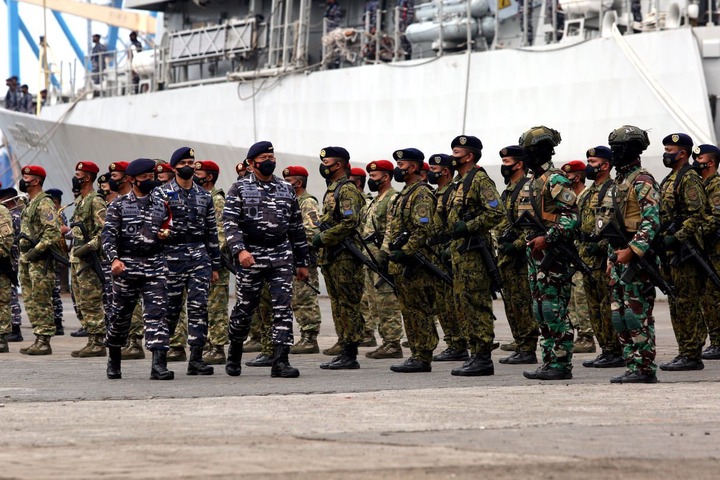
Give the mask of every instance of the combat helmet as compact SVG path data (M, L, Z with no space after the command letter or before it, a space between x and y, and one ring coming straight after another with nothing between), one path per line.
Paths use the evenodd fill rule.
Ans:
M614 166L622 166L637 160L640 154L646 150L650 143L647 131L643 130L638 127L630 125L624 125L611 131L608 138L609 144L613 153L613 158L610 163Z
M518 144L522 147L525 154L525 163L531 170L535 171L539 167L550 161L555 152L553 148L561 142L561 137L559 132L546 126L535 126L523 133L520 137Z

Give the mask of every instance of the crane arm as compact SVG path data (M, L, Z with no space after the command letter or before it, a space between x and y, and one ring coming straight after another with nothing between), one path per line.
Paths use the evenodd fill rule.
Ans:
M156 33L157 24L155 18L145 14L109 7L85 3L80 3L73 0L18 0L23 2L43 7L60 12L105 23L114 26L151 34Z

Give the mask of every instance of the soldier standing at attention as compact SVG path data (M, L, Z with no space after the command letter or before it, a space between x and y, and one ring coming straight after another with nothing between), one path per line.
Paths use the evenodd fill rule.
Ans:
M296 278L293 281L293 294L291 306L301 332L301 338L290 350L290 354L308 354L319 353L319 347L317 341L321 323L321 315L318 300L318 294L306 283ZM303 166L290 166L283 170L283 178L293 186L302 216L303 223L308 243L312 241L315 234L319 232L318 226L320 215L320 208L317 199L306 191L309 172ZM308 282L314 287L319 289L319 278L316 255L310 250L308 257Z
M589 321L601 348L601 353L594 359L586 360L581 364L585 367L604 368L621 367L625 365L617 333L613 327L611 317L611 295L606 273L607 267L607 240L602 241L596 233L596 217L612 187L613 182L610 177L612 154L610 148L603 146L587 149L586 177L594 182L578 196L579 220L579 256L592 270L592 278L584 278L583 282ZM578 352L576 341L574 352Z
M543 365L534 371L524 371L524 376L529 379L552 380L572 379L573 330L568 317L567 308L571 293L570 266L565 258L555 258L549 265L541 267L553 243L563 241L572 242L578 219L575 194L568 179L551 163L555 148L561 141L559 132L544 126L530 128L520 137L519 144L523 148L526 166L534 173L520 193L519 215L530 215L530 219L541 224L546 232L538 234L527 243L528 274L533 302L533 313L540 326L542 337ZM534 225L527 229L533 232Z
M360 309L364 281L362 264L340 244L344 241L350 242L359 248L359 235L357 231L360 219L360 212L365 203L365 199L353 183L346 177L350 173L349 154L343 147L326 147L320 151L320 174L330 183L323 199L323 213L321 217L321 232L314 236L312 246L319 250L318 263L325 277L331 304L333 318L342 347L341 353L330 361L319 365L323 369L356 369L360 367L357 361L358 346L363 337L363 320Z
M464 337L468 340L471 356L462 366L452 370L452 375L465 376L485 376L494 374L494 367L491 357L494 335L491 289L490 266L484 262L482 248L486 249L487 255L492 255L490 231L502 221L505 215L505 209L493 182L482 167L476 166L482 155L483 144L478 137L461 135L451 141L453 165L458 175L457 184L448 215L448 223L451 227L453 240L450 247L454 283L453 285L455 305L461 323Z
M300 209L292 186L273 175L276 165L273 143L262 140L250 147L247 158L252 162L253 172L235 183L229 190L226 204L223 214L223 221L230 251L242 268L237 273L237 301L231 314L229 332L230 344L226 366L226 373L231 376L240 376L243 345L249 332L253 315L259 304L261 290L264 283L268 285L272 301L273 316L272 339L274 347L271 372L272 377L294 378L299 376L299 371L290 365L288 355L293 342L292 311L291 307L293 270L297 272L297 278L302 281L307 279L308 246Z
M20 191L29 195L30 202L23 210L21 219L20 260L20 280L23 292L26 311L36 337L35 341L31 346L20 349L20 353L30 355L52 355L50 340L56 329L53 316L52 295L55 273L55 260L46 260L52 249L56 249L61 237L60 220L52 200L42 189L46 174L45 170L38 166L27 166L22 168L22 177L19 184Z
M390 261L388 273L394 277L397 292L411 355L404 363L391 366L392 371L402 373L430 372L433 353L439 339L434 320L435 310L436 283L433 275L412 256L419 252L428 254L427 240L431 233L435 204L435 199L431 190L421 178L424 155L419 149L407 148L393 152L393 157L398 164L393 173L394 181L406 183L404 187L390 207L390 216L384 241L381 249Z
M603 199L603 205L597 215L596 234L609 243L608 251L611 259L608 263L612 300L612 322L621 343L626 366L625 374L611 379L610 383L656 383L656 349L653 311L655 296L655 289L646 271L628 277L628 268L640 258L659 269L659 262L651 247L660 230L659 201L659 188L653 177L641 166L640 155L649 146L649 140L646 132L634 126L625 125L609 133L609 142L612 152L611 164L617 172L612 189ZM608 231L619 232L620 238L608 235Z
M107 374L108 379L121 379L121 349L126 343L130 329L131 317L141 295L144 303L145 342L152 355L151 380L173 380L174 372L168 371L166 366L169 337L166 318L167 304L167 279L168 271L161 242L170 234L165 225L169 218L168 208L164 202L150 193L156 186L154 175L155 161L148 159L136 159L128 165L126 172L132 187L130 192L119 197L109 205L102 234L103 249L112 266L113 284L113 306L110 312L106 341L109 351Z
M172 218L171 234L166 242L165 252L168 265L168 326L171 338L178 323L183 303L183 291L187 290L188 340L191 352L187 371L187 375L213 375L213 367L206 365L202 359L202 353L207 334L208 316L207 305L209 284L219 280L220 260L217 227L214 209L210 193L193 182L195 158L193 148L181 147L173 153L170 164L178 176L154 190L152 194L168 204Z
M0 353L5 353L9 352L8 343L6 339L7 335L11 333L11 299L12 285L11 276L16 278L16 273L11 263L11 250L14 244L15 237L13 225L13 220L9 210L2 204L0 204Z
M504 148L499 152L502 162L501 173L507 186L500 196L506 210L506 216L496 230L498 234L498 268L503 284L502 295L507 319L514 339L509 348L515 352L498 361L503 364L537 364L536 352L539 334L539 326L532 313L532 300L528 278L528 264L526 252L526 243L521 229L514 225L518 217L519 196L523 188L528 181L523 149L515 144Z
M702 177L708 202L705 211L705 223L703 227L704 242L705 250L716 272L720 271L720 175L718 175L718 167L720 160L720 149L714 145L703 144L696 147L693 151L694 162L693 167L699 172ZM717 300L718 287L707 277L705 284L705 292L702 299L703 315L709 336L710 344L702 353L701 358L709 360L720 360L720 307Z
M83 327L88 333L88 343L82 349L72 352L71 356L79 358L105 356L106 350L103 342L105 335L105 314L103 306L103 285L98 273L104 277L99 260L101 233L105 219L107 206L105 200L92 188L100 168L94 163L83 161L76 164L75 173L72 180L73 188L79 190L80 194L75 201L75 208L70 225L73 237L72 247L70 251L71 283L77 307L82 316Z
M675 371L702 370L704 366L701 355L705 337L701 306L696 297L704 290L705 279L699 266L693 261L683 261L685 249L684 242L692 243L702 248L701 241L703 218L707 201L701 178L689 163L693 143L691 138L685 134L679 133L666 136L663 140L664 149L663 164L672 171L660 184L660 215L662 227L661 233L666 257L669 264L669 276L675 286L677 295L675 300L669 299L671 319L680 354L671 361L660 365L660 370Z
M19 237L21 229L21 205L17 191L12 187L0 190L0 205L6 206L11 214L15 240L11 248L10 262L13 270L17 273L19 272ZM7 342L20 342L24 340L20 329L21 323L21 309L18 297L18 290L17 286L13 284L10 291L11 327L11 331L6 338Z
M61 290L62 278L64 274L67 279L67 271L63 265L56 265L55 276L55 280L53 290L53 300L54 320L56 328L55 336L64 335L63 316L64 307L62 303ZM66 236L70 230L67 218L63 210L62 201L63 191L52 188L45 191L51 197L60 217L61 223L61 233L63 237L59 243L60 249L65 256L69 253L66 240ZM73 294L73 305L76 312L79 312ZM77 317L82 322L82 314Z

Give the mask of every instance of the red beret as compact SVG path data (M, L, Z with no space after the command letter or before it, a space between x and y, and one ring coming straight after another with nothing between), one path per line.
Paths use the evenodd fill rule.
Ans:
M248 163L247 159L246 159L241 162L238 163L235 168L237 174L239 175L240 173L245 171L248 167Z
M388 160L378 160L370 162L367 166L366 169L368 173L375 171L382 171L391 172L395 169L393 163Z
M197 161L195 164L195 169L198 170L217 172L219 173L220 170L218 165L214 162L210 160L204 160L202 161Z
M294 176L299 176L308 177L309 175L307 169L301 166L290 166L286 168L282 171L283 177Z
M366 177L366 173L364 169L357 167L352 167L351 170L350 175L353 176L357 176Z
M171 165L166 163L161 163L156 165L155 170L156 173L174 173L174 171Z
M33 175L38 176L44 178L46 177L46 172L43 167L31 165L29 166L23 167L22 172L22 174Z
M95 163L87 161L81 161L76 164L75 171L81 171L89 173L95 173L95 174L99 173L99 167Z
M561 168L563 172L569 173L574 172L585 171L586 166L584 162L580 160L572 160L572 161L565 163Z
M128 162L124 161L117 161L119 162L114 162L110 164L108 168L110 172L115 172L113 171L121 172L125 172L128 165Z
M422 169L424 171L429 171L429 164L427 162L423 162Z

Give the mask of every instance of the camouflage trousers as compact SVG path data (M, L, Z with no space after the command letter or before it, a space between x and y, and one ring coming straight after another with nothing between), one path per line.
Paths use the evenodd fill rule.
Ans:
M12 288L12 284L7 275L0 273L0 335L5 335L11 333L12 314L11 310Z
M208 294L212 271L209 257L205 256L201 258L192 260L167 260L168 270L168 307L167 316L169 332L172 337L178 324L183 306L183 291L187 291L188 344L192 346L203 347L206 341L208 324L208 312L207 308Z
M82 262L76 263L71 263L71 285L77 306L82 315L81 323L85 330L91 335L105 335L105 313L103 307L103 288L102 284L92 268L86 262Z
M229 318L228 314L229 292L229 281L230 273L226 268L221 268L218 281L210 285L208 299L208 343L213 346L219 346L228 344L228 334Z
M271 296L267 283L264 283L261 290L259 306L255 311L252 318L250 329L250 337L261 343L261 353L270 356L273 354L272 331L272 326L273 322Z
M122 347L126 345L130 329L133 312L136 308L140 296L145 306L143 316L145 328L145 347L149 350L168 350L169 340L169 330L166 319L168 298L167 297L167 282L164 275L150 276L129 274L114 278L113 289L113 303L105 343L108 347Z
M547 253L541 252L533 255L528 247L528 275L532 300L533 313L540 327L540 331L542 336L541 345L543 356L543 363L552 368L564 371L572 371L572 355L574 335L572 326L569 320L567 309L571 294L571 278L566 266L555 261L545 271L538 268Z
M12 284L11 293L10 291L11 297L10 303L11 307L12 325L21 325L22 317L21 312L22 312L20 304L19 297L18 288Z
M594 334L593 327L590 318L588 303L584 284L584 280L582 272L576 271L572 278L571 295L568 307L568 314L571 324L576 331L578 337L585 337L592 338Z
M236 295L237 300L230 316L228 335L232 342L244 342L248 335L253 317L260 303L261 291L265 282L269 289L272 307L272 332L271 337L273 345L292 345L294 340L293 333L293 318L291 306L293 270L290 264L277 267L265 266L239 270L236 277L237 281Z
M467 341L472 354L488 354L492 352L494 337L494 323L495 317L492 309L491 280L478 251L467 251L463 255L453 258L453 299L462 334Z
M322 273L326 280L326 284L331 302L331 308L339 341L343 343L358 343L362 341L364 327L360 307L363 292L364 280L362 273L362 266L352 259L346 256L340 256L332 262L321 267Z
M502 296L507 319L518 351L529 352L536 352L539 335L539 327L532 311L532 301L527 271L527 260L524 255L523 258L500 262L498 268L503 283Z
M652 288L646 293L650 280L643 275L626 284L620 280L627 267L623 265L615 265L612 271L611 288L612 301L611 305L612 313L612 323L618 334L619 341L622 347L622 352L628 371L633 372L637 371L646 374L654 374L657 368L655 363L656 349L656 342L653 312L656 290Z
M170 347L184 347L187 343L188 332L187 309L187 290L183 290L181 300L181 306L180 317L174 333L170 339ZM142 327L141 314L136 314L134 311L133 318L133 325L138 324ZM131 332L135 328L131 327ZM136 318L141 320L137 322Z
M61 269L57 268L55 273L55 277L52 294L54 318L56 322L62 322L63 316L63 307L61 293Z
M318 294L314 291L306 284L295 278L293 280L293 295L291 304L298 326L302 332L319 332L321 323L321 315L318 300ZM308 267L309 275L308 282L315 287L319 289L319 275L317 267Z
M134 309L132 315L129 335L132 337L139 337L143 336L144 332L143 305L143 299L140 297L135 308ZM180 330L179 325L184 325L185 338L183 336L183 345L186 340L187 332L187 325L184 307L181 314L181 318L176 329L176 334Z
M453 295L444 293L449 287L440 281L436 281L437 289L438 293L435 297L436 305L436 314L443 332L443 339L448 348L456 350L467 350L467 341L463 333L454 300Z
M376 290L375 286L380 279L378 275L365 267L364 272L364 292L362 300L365 337L373 335L376 328L385 343L399 342L403 335L403 327L400 308L398 304L398 299L393 290L385 281Z
M418 269L410 276L396 275L395 280L397 295L401 310L406 333L412 357L416 358L428 363L432 362L433 352L437 346L439 339L435 323L435 301L436 281L426 271Z
M587 301L589 319L596 337L601 348L602 352L617 355L621 354L622 348L619 342L618 333L613 326L612 318L611 299L611 294L607 275L605 269L593 269L593 275L594 283L584 278L584 289Z
M55 327L53 314L52 295L55 274L53 267L55 262L51 262L47 269L45 259L37 261L29 262L20 262L19 270L25 308L27 314L35 335L53 336L55 332Z
M708 278L705 283L705 288L702 300L703 317L711 345L716 346L720 346L720 302L717 301L718 291L718 287ZM710 260L716 272L720 271L720 256L716 255L711 255Z
M698 293L704 291L705 280L699 268L692 262L688 262L676 267L670 267L670 277L676 289L677 295L676 300L668 299L672 324L679 350L679 355L694 359L700 359L705 337L705 327L701 305L698 301Z

